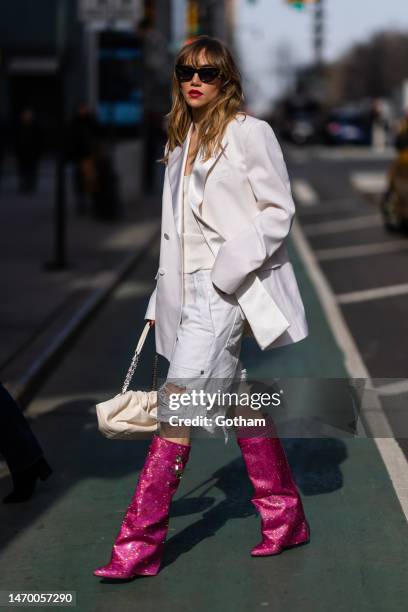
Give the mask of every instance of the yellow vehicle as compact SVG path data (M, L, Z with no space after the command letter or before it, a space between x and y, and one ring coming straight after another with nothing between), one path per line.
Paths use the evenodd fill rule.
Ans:
M408 112L401 125L395 141L395 146L398 152L396 159L392 163L388 173L388 186L387 190L383 196L380 205L385 227L391 231L408 230Z

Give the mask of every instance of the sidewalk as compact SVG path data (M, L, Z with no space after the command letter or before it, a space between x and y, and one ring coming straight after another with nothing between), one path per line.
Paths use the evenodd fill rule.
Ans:
M138 258L142 257L159 230L160 200L156 194L134 203L133 209L126 211L126 217L118 221L103 222L94 219L90 213L81 216L76 213L69 167L66 174L67 196L67 269L60 271L47 271L43 265L54 259L54 166L48 161L42 165L38 193L32 196L16 193L16 180L10 169L4 178L0 195L0 271L3 287L0 305L0 379L23 404L29 400L36 385L61 349Z

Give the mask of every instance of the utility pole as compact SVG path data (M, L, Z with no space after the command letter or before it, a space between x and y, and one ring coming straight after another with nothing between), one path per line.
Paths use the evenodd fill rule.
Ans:
M315 0L314 15L314 47L316 67L321 69L323 62L324 31L324 0Z
M56 47L58 62L56 75L57 103L57 138L55 188L54 225L54 259L50 261L45 262L44 269L51 271L65 271L68 267L66 250L67 224L66 195L66 186L65 165L66 161L65 132L65 71L66 67L65 58L66 30L66 13L67 7L66 0L59 0L56 9L56 30L57 34Z
M321 68L323 63L324 30L324 0L286 0L287 3L293 8L299 11L303 11L307 5L313 5L314 12L313 29L313 43L315 58L315 63L317 68Z

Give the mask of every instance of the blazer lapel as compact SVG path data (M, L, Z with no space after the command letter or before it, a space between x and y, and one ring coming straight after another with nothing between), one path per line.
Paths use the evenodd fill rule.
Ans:
M181 235L182 231L183 184L188 151L191 138L193 123L191 123L185 140L182 146L178 146L173 150L168 163L168 171L169 179L172 195L172 202L174 218L178 234ZM222 151L212 154L207 161L203 161L202 149L200 148L198 152L192 168L189 184L188 200L195 213L200 217L199 207L203 200L205 184L210 172L221 156L228 143L226 130L222 142Z
M180 204L182 204L183 192L183 180L185 169L192 128L192 123L191 123L185 140L182 146L178 145L172 152L169 158L168 165L168 173L172 197L172 205L175 224L178 234L181 235L182 231L182 210Z

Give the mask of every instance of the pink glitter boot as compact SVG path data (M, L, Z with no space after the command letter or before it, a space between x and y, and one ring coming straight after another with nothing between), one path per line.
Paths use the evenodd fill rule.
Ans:
M168 527L168 518L171 500L177 489L185 466L188 461L191 445L186 445L167 440L158 435L154 435L132 499L113 547L110 563L95 570L94 575L105 578L126 579L141 575L154 575L158 573L162 558Z
M259 434L254 437L240 437L239 433L243 432L248 436L250 428L242 428L238 430L237 442L240 447L249 477L254 487L254 495L251 501L260 513L261 519L262 542L251 550L251 556L262 556L278 554L285 548L308 542L310 538L309 529L305 516L301 498L294 482L284 449L277 435L273 421L268 414L266 420L266 427L268 431L263 430L263 435L259 435L263 429L258 428ZM268 437L272 435L277 437Z

